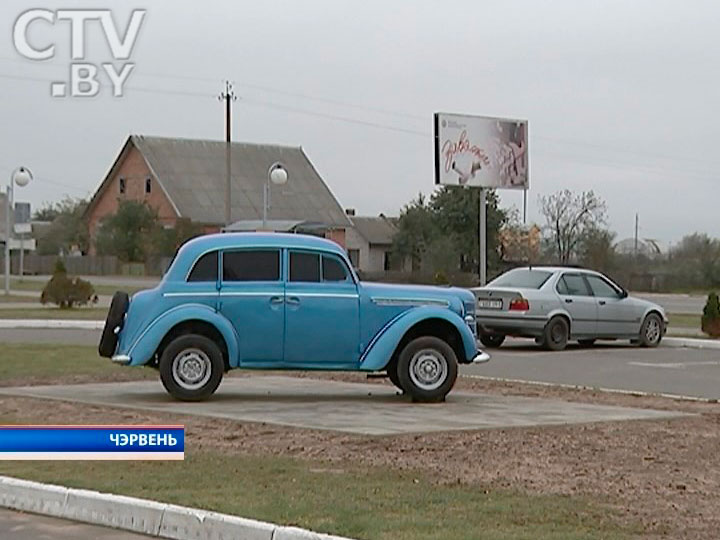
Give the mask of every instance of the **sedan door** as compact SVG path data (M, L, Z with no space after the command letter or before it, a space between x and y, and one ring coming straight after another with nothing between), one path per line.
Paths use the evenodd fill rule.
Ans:
M637 334L639 330L639 318L636 313L636 309L628 299L624 297L619 289L601 276L593 275L585 275L597 301L598 309L598 336L619 337Z
M567 310L571 317L571 333L572 337L593 336L597 333L597 306L596 301L582 275L568 272L561 276L556 285L556 289L563 307Z
M240 361L241 365L279 365L283 359L284 323L285 310L284 297L284 284L281 278L281 249L260 249L249 249L226 251L222 254L222 279L220 285L219 310L233 325L239 337Z
M284 354L285 364L313 368L343 368L356 367L360 356L359 345L359 297L356 283L345 262L337 255L310 251L290 250L285 299L286 306L285 321L286 334Z

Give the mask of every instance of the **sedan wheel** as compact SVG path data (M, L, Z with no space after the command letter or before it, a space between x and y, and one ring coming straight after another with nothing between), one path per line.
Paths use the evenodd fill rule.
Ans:
M501 334L482 334L479 339L483 345L489 348L499 348L504 341L506 336Z
M562 317L557 316L550 320L546 326L544 331L543 342L545 348L554 351L560 351L565 349L569 335L569 326L566 320Z
M457 377L458 368L456 355L452 348L442 339L432 336L415 338L404 347L398 358L398 378L401 386L414 400L427 402L442 401L454 385Z
M640 345L644 347L657 347L662 339L662 322L659 316L655 313L651 313L646 317L640 330L639 341Z
M224 370L224 362L222 352L214 341L202 335L187 334L175 338L164 350L160 359L159 366L161 381L168 392L177 399L185 401L197 401L207 399L217 388L222 378Z

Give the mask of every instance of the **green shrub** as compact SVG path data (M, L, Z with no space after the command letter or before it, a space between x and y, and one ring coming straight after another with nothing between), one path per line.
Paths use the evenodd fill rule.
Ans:
M71 308L75 306L82 305L97 301L94 288L90 282L81 279L77 277L68 277L65 265L61 259L57 259L53 275L42 291L40 300L42 304L53 303L62 308Z
M720 337L720 302L717 293L711 292L708 296L706 304L703 310L703 314L701 320L701 327L703 332L714 337Z

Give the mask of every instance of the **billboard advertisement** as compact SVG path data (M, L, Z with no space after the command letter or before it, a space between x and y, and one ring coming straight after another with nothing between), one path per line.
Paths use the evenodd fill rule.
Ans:
M529 189L527 121L442 113L434 113L435 164L435 184L460 185L490 188Z

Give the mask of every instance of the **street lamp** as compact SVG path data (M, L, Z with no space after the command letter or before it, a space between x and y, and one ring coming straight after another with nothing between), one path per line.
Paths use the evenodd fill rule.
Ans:
M279 162L275 162L268 168L268 177L267 181L264 185L263 196L263 220L262 227L265 231L267 224L267 215L270 203L270 191L271 183L277 185L284 185L288 179L288 173L283 164Z
M13 210L13 182L19 187L26 187L33 178L32 174L29 169L21 166L13 171L6 192L6 218L5 241L5 294L9 296L10 290L10 233L12 229L11 213Z

